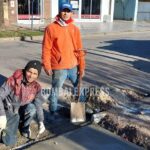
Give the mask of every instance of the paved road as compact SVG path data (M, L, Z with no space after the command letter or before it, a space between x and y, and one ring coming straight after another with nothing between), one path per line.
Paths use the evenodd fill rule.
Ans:
M98 36L92 36L84 37L84 47L88 49L87 58L87 64L86 75L84 79L86 85L93 84L99 86L104 83L123 88L132 88L140 91L144 91L146 93L150 93L150 53L149 49L150 45L150 34L145 32L146 33L140 33L136 34L134 33L118 35ZM27 61L33 59L40 59L41 55L41 40L37 40L33 41L16 41L12 42L10 41L0 42L0 54L1 52L0 58L1 70L0 74L7 77L11 75L11 74L15 69L24 67ZM43 71L40 80L44 86L48 86L50 80Z
M100 86L102 82L103 83L108 83L106 84L114 85L120 87L137 89L141 91L145 91L150 92L150 53L149 49L150 45L150 35L146 33L141 33L139 34L130 34L106 36L91 38L84 39L84 44L87 49L88 49L87 62L87 72L85 80L89 83L94 83Z

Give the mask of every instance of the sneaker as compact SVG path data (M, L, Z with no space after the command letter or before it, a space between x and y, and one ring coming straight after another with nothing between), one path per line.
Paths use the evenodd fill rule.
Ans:
M30 128L29 128L28 132L21 132L21 135L27 138L31 138L31 132Z

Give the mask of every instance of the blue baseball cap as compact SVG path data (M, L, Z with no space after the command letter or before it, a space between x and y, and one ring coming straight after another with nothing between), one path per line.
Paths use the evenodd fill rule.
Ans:
M63 9L67 9L71 11L72 11L72 4L68 3L62 3L60 7L60 11L65 10Z

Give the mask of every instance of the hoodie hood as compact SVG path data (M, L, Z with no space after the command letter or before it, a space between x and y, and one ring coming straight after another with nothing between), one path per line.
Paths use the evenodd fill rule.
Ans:
M73 22L74 21L71 17L69 20L65 21L63 19L62 20L58 14L55 18L55 20L59 25L64 26L68 26L68 24Z

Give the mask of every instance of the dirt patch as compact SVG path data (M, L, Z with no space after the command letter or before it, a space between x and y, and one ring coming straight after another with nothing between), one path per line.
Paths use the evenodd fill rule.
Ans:
M100 126L110 131L128 141L132 142L149 150L150 148L150 132L149 128L150 120L150 98L131 90L122 90L110 87L103 87L97 91L90 93L89 92L87 105L92 109L95 114L93 116L93 122L98 124ZM99 109L99 112L94 111ZM94 89L97 90L97 88ZM96 95L94 94L97 93Z

